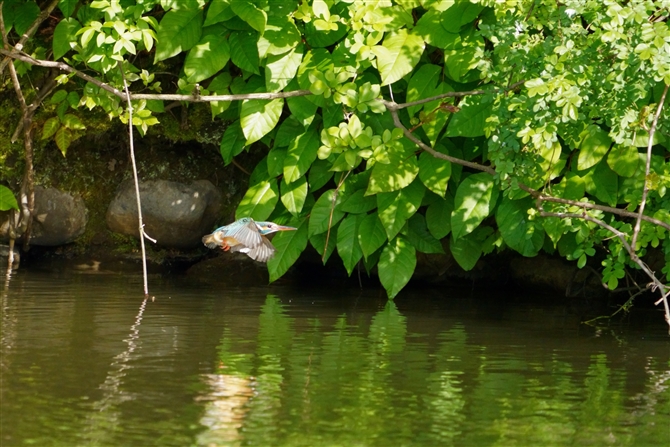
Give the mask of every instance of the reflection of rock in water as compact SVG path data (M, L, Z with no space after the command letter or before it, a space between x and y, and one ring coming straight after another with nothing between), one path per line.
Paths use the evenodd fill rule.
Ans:
M197 438L199 446L217 446L223 444L228 445L232 442L241 441L240 431L247 411L246 405L253 393L253 383L249 378L230 375L216 374L205 374L202 379L210 386L209 391L196 399L200 401L208 402L205 407L205 413L199 422L207 428Z

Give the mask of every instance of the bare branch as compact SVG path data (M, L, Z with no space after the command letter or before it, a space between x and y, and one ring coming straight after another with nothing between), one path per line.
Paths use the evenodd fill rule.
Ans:
M402 130L406 138L413 142L422 149L435 157L457 164L488 173L495 176L495 171L492 167L460 159L441 153L424 143L411 133L401 122L398 113L398 109L404 108L392 101L381 100L391 114L396 127Z
M635 250L638 235L640 231L641 222L647 198L649 189L647 185L647 181L650 171L653 140L657 125L665 100L668 90L669 85L665 85L665 87L649 130L649 135L648 142L643 191L642 197L633 232L631 246Z

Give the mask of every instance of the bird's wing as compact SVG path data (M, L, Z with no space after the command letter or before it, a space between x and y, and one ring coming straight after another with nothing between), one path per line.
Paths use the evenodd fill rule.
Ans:
M242 245L252 249L262 244L263 242L262 237L254 221L250 219L250 221L232 230L229 230L225 237L233 238L236 240Z
M262 262L266 262L273 257L276 250L272 244L266 237L262 236L262 240L261 244L253 248L248 247L240 245L235 246L231 247L231 251L236 252L240 252L246 254L251 258L257 261Z

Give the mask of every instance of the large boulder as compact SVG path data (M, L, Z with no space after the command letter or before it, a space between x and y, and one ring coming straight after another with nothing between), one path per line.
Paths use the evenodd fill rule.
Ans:
M192 248L200 244L202 236L210 231L218 218L221 205L221 194L212 183L206 180L195 181L189 185L171 181L157 180L139 183L144 228L146 233L157 241L159 246L184 249ZM121 186L115 198L109 206L106 218L109 227L113 232L139 237L137 209L137 203L134 182L126 181Z
M54 188L45 188L37 185L34 190L35 196L35 204L33 216L33 223L30 240L30 244L40 246L58 246L72 242L84 233L88 218L88 212L82 198L78 196L74 197L68 193Z

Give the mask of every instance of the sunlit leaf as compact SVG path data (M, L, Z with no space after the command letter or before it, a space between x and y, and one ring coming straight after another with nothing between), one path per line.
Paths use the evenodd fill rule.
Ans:
M468 97L467 104L462 107L461 110L454 114L447 127L446 135L450 137L455 137L459 136L466 137L476 137L484 135L484 127L486 120L492 113L492 105L489 98L481 96Z
M14 195L10 189L0 184L0 211L6 211L12 209L19 209L17 200Z
M64 157L68 149L73 140L73 136L71 130L63 126L61 126L57 131L55 135L55 141L57 146L63 155Z
M394 238L402 228L406 222L419 208L425 192L425 188L421 182L417 181L405 188L391 193L381 193L377 195L378 212L379 218L384 226L389 240Z
M42 131L42 135L41 139L47 139L53 136L56 132L61 126L60 118L56 117L51 117L45 121Z
M419 158L419 177L425 186L429 189L444 198L446 191L448 182L451 175L451 162L437 158L426 152L423 152ZM439 152L447 152L444 149Z
M281 201L289 212L295 216L299 214L304 206L308 191L308 186L306 178L304 176L289 184L286 183L285 178L281 180Z
M454 210L451 217L452 236L456 240L461 237L472 232L492 211L496 201L498 192L494 187L493 177L486 173L478 173L470 176L463 180L459 186L454 199Z
M303 56L303 45L296 47L284 54L276 56L272 55L267 58L265 68L266 87L269 92L276 92L284 89L295 76Z
M317 153L320 143L320 138L315 128L311 127L307 131L293 139L288 148L287 156L284 162L284 176L287 183L290 183L305 175L317 157Z
M273 211L279 199L279 192L276 179L264 181L250 187L245 194L237 208L235 216L237 220L244 217L250 217L258 221L263 221L267 219Z
M201 36L202 31L203 13L202 9L198 8L191 9L185 8L183 9L174 9L169 11L165 14L160 22L158 29L156 51L154 62L158 62L174 56L184 51L187 51L197 44Z
M209 33L201 38L199 42L194 47L190 49L185 61L183 69L189 83L196 83L211 77L223 68L230 58L230 47L225 35L216 33Z
M607 163L612 170L622 177L632 177L636 172L640 160L637 148L633 146L621 145L615 145L610 152L607 158Z
M307 219L303 219L299 224L294 224L298 229L294 231L285 231L277 233L271 241L277 251L274 256L267 262L270 282L274 282L286 273L291 266L296 262L306 247L308 242L307 227Z
M264 32L267 21L267 15L264 10L259 9L251 2L243 0L236 0L230 2L231 9L244 21L261 34Z
M378 270L379 278L388 295L389 299L393 299L410 280L414 272L416 265L416 250L403 236L399 235L384 247L378 262Z
M381 46L375 46L371 49L377 57L377 64L382 80L382 85L392 84L411 72L418 62L424 50L425 44L421 37L410 32L405 29L401 29L396 32L389 34L385 37Z
M607 133L598 126L596 125L590 125L583 133L582 138L583 136L582 142L579 148L579 152L577 166L579 170L585 170L599 163L607 152L611 144L611 140Z
M283 108L284 101L281 97L270 101L264 100L246 100L242 102L240 117L240 122L243 133L246 139L246 145L249 145L259 140L273 129L278 122Z

